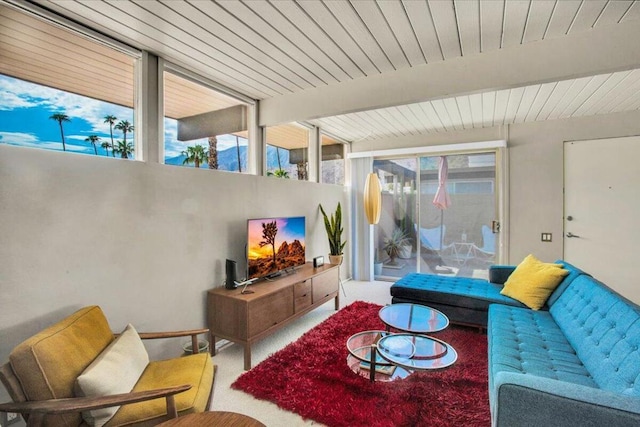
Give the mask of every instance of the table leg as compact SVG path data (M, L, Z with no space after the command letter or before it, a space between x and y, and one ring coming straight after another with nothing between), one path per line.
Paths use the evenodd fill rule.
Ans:
M375 382L376 365L377 351L377 345L373 345L371 346L370 355L370 380L371 382Z
M244 346L244 370L250 370L251 368L251 348L250 343L246 343L242 346Z

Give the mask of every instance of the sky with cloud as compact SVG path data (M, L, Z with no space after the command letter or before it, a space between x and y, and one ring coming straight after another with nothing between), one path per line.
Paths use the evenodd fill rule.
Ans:
M127 120L135 125L133 118L133 110L129 108L9 77L0 74L0 143L55 150L62 150L62 146L59 123L49 118L54 113L65 113L72 121L63 123L64 132L67 151L94 155L93 145L84 140L91 135L98 135L102 140L97 144L98 155L106 155L105 150L100 147L100 142L110 142L109 124L103 122L106 115L116 116L118 120ZM177 157L190 145L200 144L208 147L207 139L183 142L177 140L177 124L175 120L165 118L165 158ZM231 135L218 136L218 150L221 151L236 145L235 137ZM114 140L122 140L122 133L114 128ZM133 135L127 134L127 141L133 142Z

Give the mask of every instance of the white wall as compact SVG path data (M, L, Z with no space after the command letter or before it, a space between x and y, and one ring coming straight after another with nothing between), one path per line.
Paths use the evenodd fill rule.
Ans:
M553 261L563 257L562 237L563 229L563 141L640 135L640 111L629 112L581 118L518 124L503 128L478 129L462 132L455 132L407 137L402 139L366 141L352 145L352 152L376 150L387 148L401 148L504 139L508 140L509 164L509 205L510 227L509 250L506 261L515 265L531 252L544 261ZM554 235L551 243L540 242L540 232L550 232ZM612 254L612 265L616 255ZM582 266L587 272L589 266Z
M129 321L140 331L178 330L205 327L205 298L207 289L223 285L225 258L237 259L239 275L245 270L246 222L248 218L278 216L305 216L307 223L307 259L328 254L329 248L318 204L333 211L338 201L347 207L348 197L346 187L123 160L10 146L0 144L0 363L4 363L13 347L39 330L86 305L101 305L114 331L122 330ZM152 348L152 353L175 356L180 350L181 340ZM350 276L350 259L346 255L342 276ZM349 236L349 221L345 220L345 237Z

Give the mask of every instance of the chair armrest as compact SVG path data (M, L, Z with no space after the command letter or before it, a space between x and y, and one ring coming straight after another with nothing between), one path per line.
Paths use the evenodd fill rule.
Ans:
M139 333L140 339L153 339L170 338L188 336L195 336L209 332L209 328L203 328L201 329L187 330L181 331L159 332L155 332Z
M199 349L197 336L201 334L209 333L209 328L201 328L203 329L186 330L182 331L164 332L159 332L139 333L140 339L150 339L173 338L178 337L191 336L192 348L193 355L199 353Z
M511 273L515 270L516 266L506 265L493 265L489 267L489 282L497 284L504 284L507 280Z
M192 386L187 384L173 387L137 392L95 397L83 397L56 399L37 401L18 402L16 403L12 402L0 404L0 412L9 412L30 414L29 421L29 425L40 425L33 420L39 420L40 423L44 423L44 416L48 414L55 415L60 414L80 412L88 410L97 409L114 406L119 406L158 398L165 397L167 402L167 413L171 419L177 417L177 409L175 404L174 395L189 390Z

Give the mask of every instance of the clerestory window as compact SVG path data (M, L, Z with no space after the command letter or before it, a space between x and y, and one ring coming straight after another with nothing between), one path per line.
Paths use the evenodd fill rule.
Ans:
M132 50L118 49L96 40L83 33L64 28L4 5L0 5L0 31L2 35L0 70L0 143L105 157L134 159L135 149L134 69L140 53Z

